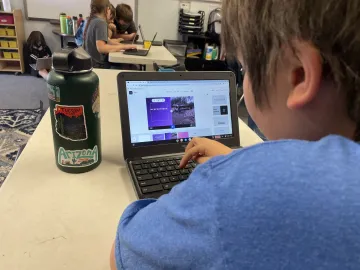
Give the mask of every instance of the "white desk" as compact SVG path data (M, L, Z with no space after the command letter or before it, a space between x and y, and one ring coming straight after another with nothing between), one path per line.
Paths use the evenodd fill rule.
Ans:
M95 70L100 77L101 89L101 116L103 156L103 162L97 169L85 174L74 175L64 173L56 169L49 112L47 112L4 184L0 191L0 270L109 270L109 256L112 243L114 239L118 222L123 211L136 197L123 160L116 77L119 71L113 70ZM256 135L240 120L241 145L247 146L261 142L260 138Z
M177 64L177 59L163 46L152 46L150 50L148 55L145 57L142 56L126 55L122 52L114 52L109 54L109 62L114 63L121 63L134 64L152 66L155 61L158 65L167 66L171 66ZM138 49L142 49L144 47L141 45L137 45Z

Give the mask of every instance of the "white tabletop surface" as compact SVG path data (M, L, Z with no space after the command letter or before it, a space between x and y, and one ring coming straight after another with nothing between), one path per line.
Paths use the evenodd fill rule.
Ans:
M152 65L155 61L158 65L169 66L177 64L177 59L163 46L152 46L147 56L142 56L126 55L122 52L117 52L109 53L109 62L114 63L123 63L143 65ZM138 49L143 49L143 45L137 45Z
M63 173L56 167L53 147L51 125L49 112L47 112L4 184L0 189L0 270L7 270L101 270L109 269L109 257L111 246L115 236L117 224L123 211L136 197L123 160L116 77L119 71L113 70L95 70L100 77L101 101L101 116L103 160L98 168L90 172L78 175ZM240 119L241 146L247 146L261 142L260 138L251 131Z

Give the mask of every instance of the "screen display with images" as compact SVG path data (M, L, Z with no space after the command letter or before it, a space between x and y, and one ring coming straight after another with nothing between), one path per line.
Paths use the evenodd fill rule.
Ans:
M126 81L130 127L131 139L132 146L140 146L162 144L187 142L196 137L203 137L216 139L233 137L230 102L230 86L228 80L198 80L194 81Z

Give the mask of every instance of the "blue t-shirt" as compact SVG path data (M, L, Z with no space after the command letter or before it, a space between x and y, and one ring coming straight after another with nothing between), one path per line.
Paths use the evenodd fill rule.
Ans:
M188 180L175 187L170 194L162 196L159 200L140 200L130 205L123 214L119 224L115 247L115 251L118 270L123 269L236 269L275 270L280 269L303 270L341 270L360 269L360 146L354 142L338 136L329 136L317 142L297 141L293 140L269 142L236 151L227 156L217 157L198 167Z

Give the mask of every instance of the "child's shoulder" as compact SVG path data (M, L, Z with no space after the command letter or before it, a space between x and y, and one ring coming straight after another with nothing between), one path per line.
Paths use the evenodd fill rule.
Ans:
M108 26L107 25L107 23L105 19L97 17L95 17L91 19L90 24L99 25L99 24L104 25Z
M264 143L234 151L233 153L227 156L215 158L210 161L211 168L217 171L225 170L227 175L233 174L236 175L246 175L251 178L272 176L278 179L285 177L290 174L295 175L312 175L320 173L329 174L341 174L347 171L360 171L357 165L360 161L360 145L343 137L337 136L329 136L315 142L296 140L284 140Z

